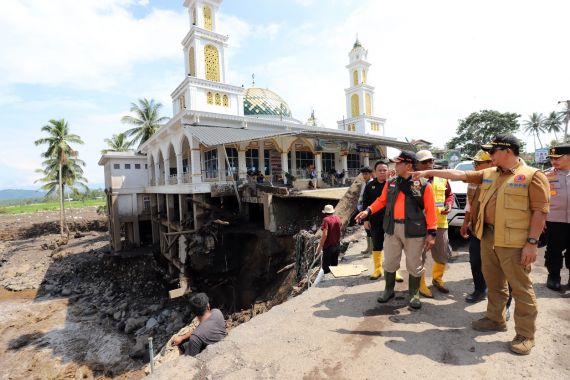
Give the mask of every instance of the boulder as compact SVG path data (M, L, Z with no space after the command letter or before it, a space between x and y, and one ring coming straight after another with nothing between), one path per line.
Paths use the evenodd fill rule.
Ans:
M129 318L125 323L125 333L129 334L130 333L134 331L144 325L146 321L146 317L140 317L136 318Z

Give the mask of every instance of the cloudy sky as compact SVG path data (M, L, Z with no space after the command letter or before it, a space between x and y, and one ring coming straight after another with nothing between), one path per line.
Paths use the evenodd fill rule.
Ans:
M250 86L253 72L257 86L271 88L288 102L296 118L305 121L313 108L321 121L332 129L345 113L344 89L349 85L345 67L356 33L368 52L372 64L368 82L376 87L375 109L378 116L387 118L387 135L401 138L422 138L442 147L454 134L458 120L475 111L487 109L520 113L524 121L533 112L547 113L557 109L557 101L570 98L569 2L564 0L519 1L474 1L296 0L225 0L221 7L219 31L230 36L229 63L229 83ZM125 130L119 119L128 112L129 104L142 96L163 102L165 115L171 116L170 92L185 78L181 41L189 29L189 17L180 0L3 0L0 15L0 126L3 136L0 140L0 188L33 188L42 148L33 146L33 141L41 136L40 128L51 118L65 118L86 143L80 150L81 157L87 162L86 175L91 184L103 183L103 171L97 164L104 139ZM532 138L521 135L532 149Z

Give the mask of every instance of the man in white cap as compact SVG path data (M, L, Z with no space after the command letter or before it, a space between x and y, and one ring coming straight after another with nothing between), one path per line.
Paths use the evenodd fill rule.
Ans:
M322 235L317 250L317 252L323 251L323 261L322 268L325 274L330 272L330 266L337 266L340 250L341 228L341 219L336 215L334 215L335 211L334 207L330 204L325 206L322 212L324 215L321 228L322 230Z
M444 282L443 277L446 265L451 254L451 248L449 244L447 215L451 210L454 201L454 197L449 183L447 179L436 177L429 177L428 182L432 185L436 204L437 218L437 235L435 240L435 244L431 249L431 254L433 259L432 274L432 283L441 293L450 293ZM417 162L416 167L418 171L434 169L434 158L432 154L429 150L421 150L416 153ZM433 298L431 291L427 286L425 282L425 277L422 273L420 288L420 292L424 297Z

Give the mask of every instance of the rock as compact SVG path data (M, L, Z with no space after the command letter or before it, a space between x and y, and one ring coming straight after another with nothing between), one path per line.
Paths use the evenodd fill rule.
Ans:
M113 314L113 318L118 321L119 319L120 321L121 317L122 312L120 311L118 311Z
M130 333L134 331L144 325L146 321L146 317L140 317L136 318L129 318L125 323L125 333L129 334Z
M61 295L65 297L68 296L70 296L72 292L71 289L67 288L63 288L61 292Z
M163 317L167 318L170 314L171 313L170 310L166 309L162 311L161 314Z
M129 356L132 358L139 358L143 357L146 353L146 349L148 341L148 336L144 335L142 336L137 337L135 345L131 348L129 352Z
M148 330L152 329L157 326L158 326L159 323L158 322L155 318L150 318L146 323L146 327Z

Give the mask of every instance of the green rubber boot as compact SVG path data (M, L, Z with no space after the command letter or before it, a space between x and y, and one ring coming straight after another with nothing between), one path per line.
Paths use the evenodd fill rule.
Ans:
M384 291L381 296L377 299L377 302L381 303L385 303L389 301L390 299L394 298L395 294L394 291L396 275L395 272L385 272L385 287Z
M372 254L372 239L371 237L367 237L367 246L365 250L361 251L361 254L370 255Z
M420 289L421 277L415 277L411 275L409 275L409 306L414 309L420 309L421 307L420 295L419 290Z

